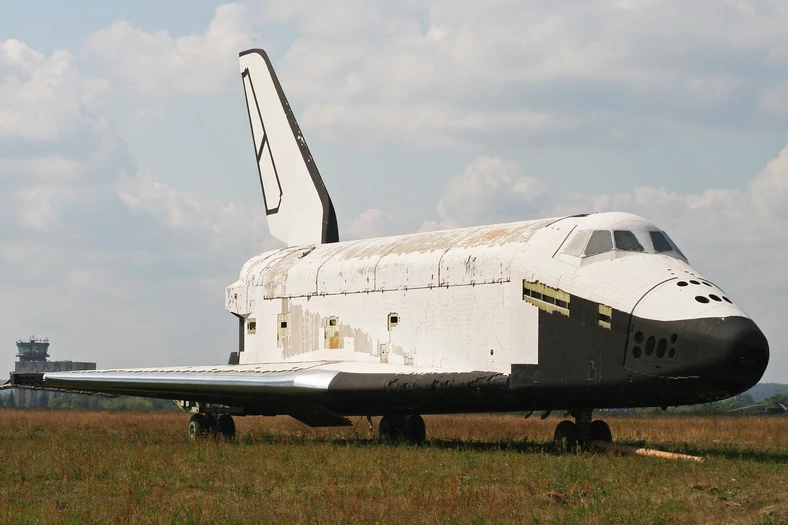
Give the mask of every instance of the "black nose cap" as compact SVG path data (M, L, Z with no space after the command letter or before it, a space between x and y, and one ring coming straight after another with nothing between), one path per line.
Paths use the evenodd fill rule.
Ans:
M688 328L703 341L699 346L708 363L718 363L714 367L715 373L723 375L719 379L729 381L745 389L756 384L764 374L769 360L769 347L767 339L759 328L751 319L743 317L728 317L712 319L695 319Z
M732 378L735 382L744 383L748 383L754 380L756 383L763 375L768 364L769 358L768 344L766 343L764 337L764 344L753 346L734 355L732 362Z

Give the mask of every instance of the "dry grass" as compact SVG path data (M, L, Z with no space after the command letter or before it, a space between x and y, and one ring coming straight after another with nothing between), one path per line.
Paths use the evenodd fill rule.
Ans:
M547 446L558 419L544 421L507 416L444 416L427 418L429 443L421 448L380 446L362 419L354 428L312 430L288 418L237 418L239 444L210 440L193 444L184 439L187 416L178 413L62 412L0 410L0 523L261 523L270 522L301 523L525 523L779 523L788 519L788 417L624 417L607 419L617 440L707 456L702 464L602 454L554 455Z

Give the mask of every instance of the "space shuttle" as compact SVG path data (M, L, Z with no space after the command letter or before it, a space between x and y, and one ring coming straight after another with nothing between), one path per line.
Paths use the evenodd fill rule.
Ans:
M311 426L350 426L349 416L381 416L378 432L382 440L425 441L425 414L512 412L563 412L569 417L557 425L554 441L564 449L613 437L606 422L592 417L594 409L685 405L715 401L744 392L760 380L769 361L769 345L762 331L725 291L694 268L666 232L644 218L628 213L595 213L362 240L341 241L332 201L266 52L255 48L240 54L240 72L269 231L288 246L256 255L243 264L238 280L226 287L225 307L237 320L238 340L227 365L108 370L13 375L7 385L173 399L191 414L188 436L235 435L234 416L289 415Z

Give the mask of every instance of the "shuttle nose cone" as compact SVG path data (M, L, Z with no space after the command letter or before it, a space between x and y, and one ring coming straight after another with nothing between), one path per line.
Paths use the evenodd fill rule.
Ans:
M769 359L769 347L765 335L750 318L733 316L732 317L695 319L688 324L686 332L686 339L697 353L698 362L706 373L733 388L741 392L756 384L765 372Z

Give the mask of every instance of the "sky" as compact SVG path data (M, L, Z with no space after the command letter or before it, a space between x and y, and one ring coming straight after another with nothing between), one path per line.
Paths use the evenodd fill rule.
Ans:
M52 359L97 361L99 368L224 363L237 344L237 323L223 307L224 288L234 281L247 258L280 245L268 235L251 145L237 60L238 52L255 46L268 51L336 207L343 240L597 211L628 211L642 215L667 230L698 270L717 284L755 319L771 343L771 361L763 380L788 383L788 328L784 320L788 278L788 5L782 0L597 0L546 2L435 0L309 2L300 0L221 3L208 1L60 2L42 0L33 4L4 2L0 23L0 341L0 369L12 370L17 338L50 337Z

